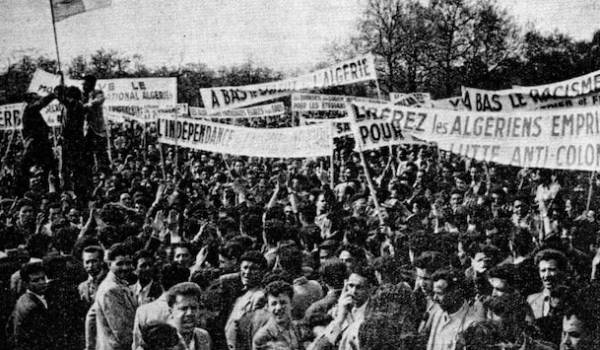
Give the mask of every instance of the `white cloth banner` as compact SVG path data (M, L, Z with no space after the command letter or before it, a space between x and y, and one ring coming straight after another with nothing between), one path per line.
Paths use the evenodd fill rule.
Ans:
M34 73L32 79L28 88L27 92L32 93L36 93L41 96L45 96L52 92L56 86L60 85L60 76L45 71L38 68ZM64 82L66 86L76 86L81 88L83 80L74 80L66 77Z
M376 72L373 54L369 54L334 64L330 67L297 77L273 82L242 86L233 86L206 88L199 89L205 108L211 113L242 107L285 96L292 92L307 89L313 89L352 84L376 79Z
M514 86L511 90L512 92L519 93L535 98L574 97L591 93L596 92L600 90L600 70L588 73L589 74L558 82L535 86Z
M419 108L410 108L390 105L384 106L357 102L352 105L361 118L399 123L400 133L409 134L429 142L436 142L441 149L479 160L489 161L512 166L591 171L600 169L600 107L593 107L562 109L549 109L504 113L487 113Z
M371 98L350 96L336 95L308 94L309 93L293 93L291 96L291 109L293 112L314 111L340 111L346 114L346 104L353 101L356 101L385 104L390 102Z
M333 148L333 142L331 125L326 123L308 126L272 129L252 128L242 127L210 122L198 119L182 117L177 119L169 116L160 116L157 122L158 137L159 142L173 145L214 152L236 155L277 158L299 158L325 156L331 155Z
M197 118L208 118L212 119L233 118L253 118L282 115L285 111L285 107L282 101L275 103L262 105L239 109L226 110L226 111L210 114L207 109L199 107L189 107L190 116Z
M390 92L389 94L391 103L398 105L404 106L423 107L431 107L431 97L430 93L422 92L406 93Z
M0 130L20 130L22 127L22 117L24 109L26 105L25 103L14 103L12 104L0 105Z

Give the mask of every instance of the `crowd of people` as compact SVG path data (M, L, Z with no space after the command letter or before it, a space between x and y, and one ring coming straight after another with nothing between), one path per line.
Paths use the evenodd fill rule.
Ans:
M95 77L87 76L82 91L77 87L58 88L45 98L29 94L23 118L22 140L15 139L5 152L0 171L0 348L29 350L66 349L80 350L169 349L201 350L318 349L364 350L411 349L599 349L600 292L595 281L599 258L597 236L600 226L596 218L598 179L585 172L521 169L478 162L440 151L429 145L399 145L362 155L353 151L351 139L340 140L333 159L275 159L240 157L159 145L152 125L106 124L102 113L103 92L94 89ZM39 112L56 97L64 106L59 152L54 152L51 131Z

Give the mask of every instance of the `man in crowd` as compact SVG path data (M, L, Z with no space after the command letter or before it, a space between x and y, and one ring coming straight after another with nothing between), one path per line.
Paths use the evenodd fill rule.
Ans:
M87 128L85 136L85 144L87 149L91 156L91 160L95 160L98 169L108 167L109 162L107 150L107 129L104 118L102 108L105 99L102 90L95 89L97 78L92 75L86 75L83 80L83 104L86 113L85 118L87 122Z
M88 279L85 281L79 284L78 288L81 299L89 306L94 302L97 290L100 284L106 275L107 273L104 262L104 250L99 246L88 246L83 250L82 257L83 265L88 275Z
M112 246L107 254L107 259L109 268L109 272L98 288L95 301L94 307L96 314L96 350L129 350L132 345L132 336L135 313L137 306L137 302L126 281L131 278L133 271L132 253L129 247L121 243Z

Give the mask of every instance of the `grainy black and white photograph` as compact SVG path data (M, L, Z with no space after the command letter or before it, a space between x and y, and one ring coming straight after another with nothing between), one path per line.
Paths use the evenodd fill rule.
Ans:
M600 0L581 0L0 0L0 350L600 350L600 219L595 213L600 210Z

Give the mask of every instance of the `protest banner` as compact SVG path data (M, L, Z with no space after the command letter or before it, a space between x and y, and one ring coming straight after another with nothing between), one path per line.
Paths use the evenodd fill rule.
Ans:
M388 121L398 123L399 127L391 130L403 134L408 134L428 142L436 142L440 149L448 151L481 161L489 161L507 165L535 168L544 168L592 171L600 168L600 107L593 107L562 109L549 109L503 113L488 113L419 108L421 109L389 105L385 106L357 102L353 104L353 109L362 114L358 121ZM371 140L373 132L364 135L356 132L361 143L374 146L383 143ZM380 139L385 141L384 133L379 131Z
M190 116L197 118L208 118L212 119L233 118L253 118L282 115L285 111L285 107L282 101L275 103L262 105L239 109L228 110L221 112L210 114L205 108L189 106Z
M351 102L347 108L350 121L350 125L354 135L355 141L355 147L357 151L371 150L386 146L410 143L424 143L415 138L409 133L412 129L416 129L420 131L427 115L422 113L414 112L409 113L407 119L412 122L408 123L399 118L390 118L387 113L381 112L391 108L391 104L385 105L360 102ZM378 106L372 113L373 106ZM363 108L367 105L368 109Z
M391 103L395 104L395 105L419 107L431 107L431 97L430 93L422 92L406 93L390 92L389 95Z
M376 73L373 54L369 54L334 64L330 67L297 77L266 83L242 86L231 86L207 88L200 89L201 96L206 109L211 113L242 107L289 95L290 92L308 89L324 88L357 83L376 79Z
M329 111L339 111L346 114L346 104L353 101L358 101L365 102L386 104L388 101L371 98L339 95L327 95L303 93L293 93L291 96L291 110L294 112L306 112Z
M41 114L44 119L48 125L48 126L53 127L57 127L61 126L62 111L63 107L57 100L53 100L50 104L41 110Z
M7 130L18 130L22 128L22 117L24 109L26 105L25 103L13 103L13 104L0 105L0 130L6 131Z
M600 90L600 70L588 73L588 74L562 81L553 83L534 86L513 86L511 91L515 93L520 93L529 96L534 99L539 100L543 100L547 98L574 97L595 92Z
M210 122L203 120L185 117L176 118L172 116L160 115L157 121L158 138L159 142L183 147L227 154L249 156L277 158L297 158L326 156L330 155L333 149L333 141L331 129L331 125L325 123L315 125L272 129L252 128L242 127Z
M189 107L188 103L177 103L177 107L178 111L177 113L181 115L189 115Z
M41 96L46 96L53 91L56 86L60 85L60 76L45 71L38 68L34 73L32 79L28 88L27 92L32 93L36 93ZM66 86L75 86L81 88L83 81L81 80L75 80L65 77L64 82Z

